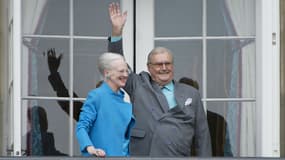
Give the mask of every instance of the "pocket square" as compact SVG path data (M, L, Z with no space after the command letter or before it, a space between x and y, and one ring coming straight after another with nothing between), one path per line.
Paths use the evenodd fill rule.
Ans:
M190 105L192 102L192 98L187 98L187 100L185 102L185 106Z

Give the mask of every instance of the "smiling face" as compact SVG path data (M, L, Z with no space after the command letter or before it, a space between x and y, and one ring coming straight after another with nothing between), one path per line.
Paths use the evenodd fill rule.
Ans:
M155 48L150 54L148 60L148 65L147 63L148 69L153 80L159 84L161 86L163 86L171 82L173 78L174 74L173 73L174 68L173 65L173 57L171 53L168 49L161 47L157 47L159 48Z
M120 59L113 60L111 64L110 65L110 69L106 69L105 72L106 81L113 90L116 91L120 88L125 86L128 76L128 68L126 62L125 63L124 59L120 58Z

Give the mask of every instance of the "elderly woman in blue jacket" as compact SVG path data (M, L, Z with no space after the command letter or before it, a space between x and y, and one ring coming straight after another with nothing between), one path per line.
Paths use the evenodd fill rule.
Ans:
M112 156L128 156L129 154L130 131L133 126L135 121L132 114L132 105L124 101L124 92L120 89L125 86L128 76L128 66L124 59L121 55L112 53L104 53L99 57L98 68L104 79L104 80L100 87L90 91L82 108L76 130L77 139L80 145L80 149L83 155L88 156L94 155L99 157Z

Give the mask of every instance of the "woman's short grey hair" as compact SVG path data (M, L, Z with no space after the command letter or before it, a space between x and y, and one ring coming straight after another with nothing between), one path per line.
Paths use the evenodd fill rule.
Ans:
M165 54L165 53L170 55L172 58L172 63L174 60L174 58L172 53L171 50L168 49L164 47L159 47L161 46L157 47L156 47L153 49L151 51L148 55L147 60L147 64L151 64L152 63L151 60L152 56L157 54L161 54L161 53Z
M115 53L108 52L104 53L101 55L100 56L98 60L98 64L97 62L99 71L100 72L103 77L104 75L104 70L112 69L111 68L112 66L111 65L114 60L118 60L119 59L125 60L123 56L119 54Z

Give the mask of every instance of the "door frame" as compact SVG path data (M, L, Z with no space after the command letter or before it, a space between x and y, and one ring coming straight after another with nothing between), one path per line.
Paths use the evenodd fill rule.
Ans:
M279 21L279 0L274 0L270 1L264 0L256 1L256 32L256 42L257 46L256 49L257 60L256 58L257 66L257 79L260 79L257 81L256 94L256 106L258 106L257 115L257 120L258 124L256 133L260 133L256 135L257 156L266 157L280 157L280 114L280 66L280 39L279 32L280 34Z

